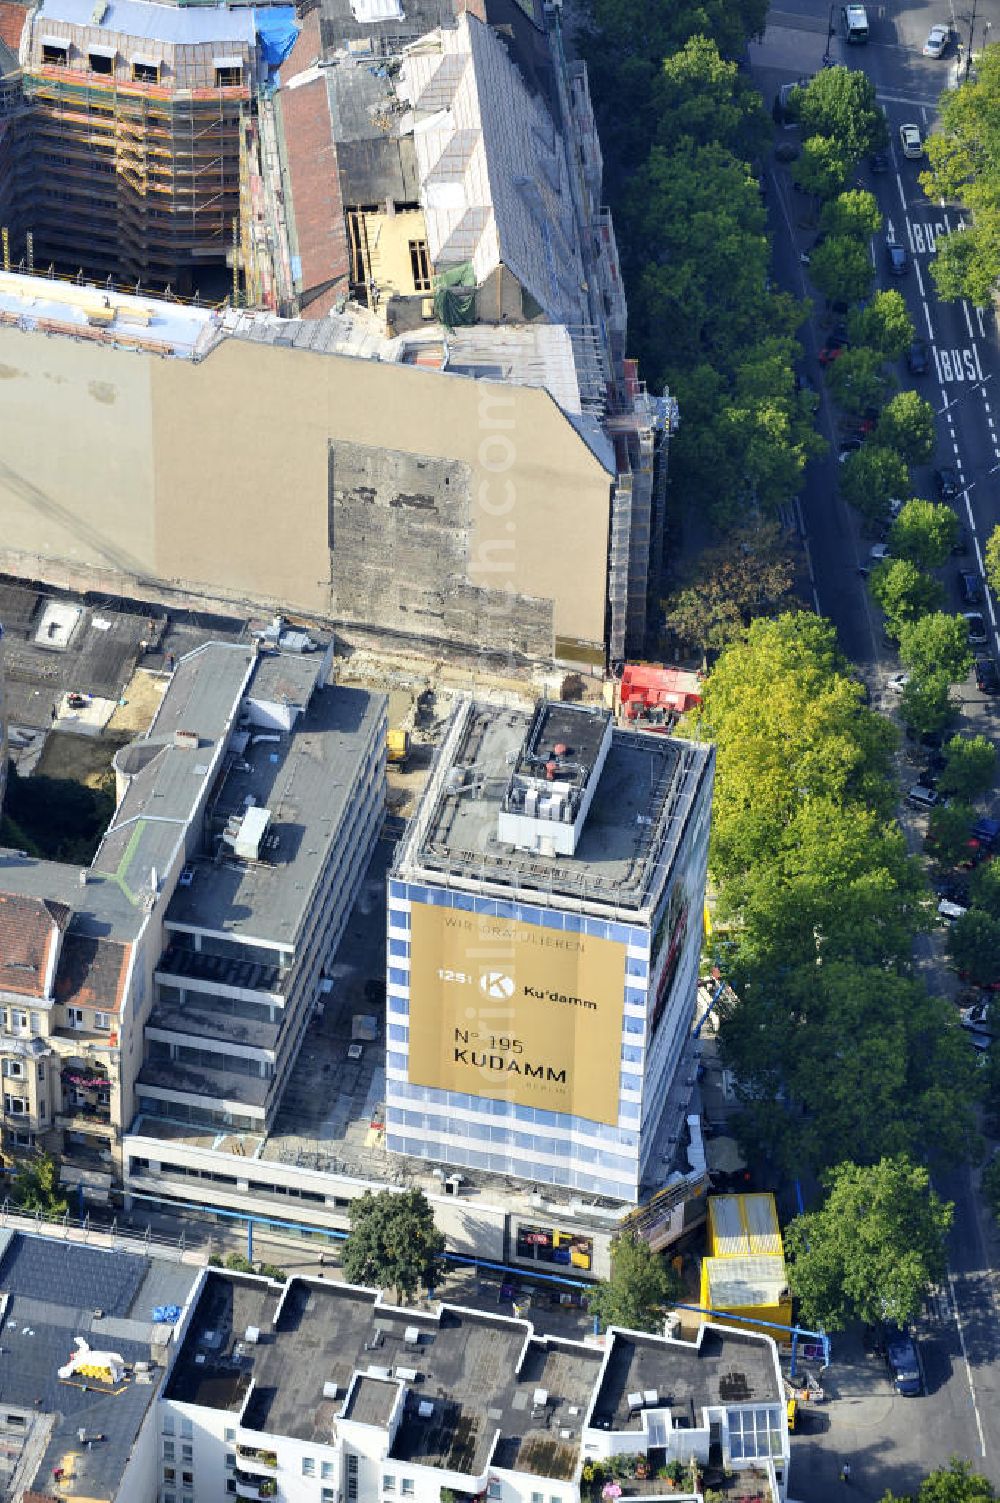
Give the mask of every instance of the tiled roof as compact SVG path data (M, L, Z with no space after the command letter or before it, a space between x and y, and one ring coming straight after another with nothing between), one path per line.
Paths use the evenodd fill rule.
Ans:
M0 893L0 989L28 996L44 997L46 980L51 959L51 947L58 943L58 934L66 928L70 914L69 907L53 900Z
M310 69L321 52L318 8L305 17L293 51L281 70L284 86L279 94L284 143L291 193L290 209L300 270L299 285L304 317L315 317L328 310L337 296L347 293L349 268L345 219L340 187L336 147L333 140L325 73L296 87L295 78ZM321 308L313 306L316 295L327 292Z
M131 946L122 942L70 932L65 936L55 986L55 998L60 1004L94 1008L116 1014L119 1010L124 989Z

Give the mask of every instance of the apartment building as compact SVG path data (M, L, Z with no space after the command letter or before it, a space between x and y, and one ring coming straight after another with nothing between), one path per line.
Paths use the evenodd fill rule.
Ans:
M204 1274L185 1314L159 1409L161 1460L159 1503L198 1503L227 1495L246 1500L275 1498L287 1503L440 1503L441 1496L511 1503L577 1503L589 1494L583 1465L630 1453L659 1468L674 1460L690 1467L690 1482L670 1496L699 1497L709 1478L736 1500L755 1494L779 1502L787 1493L789 1446L781 1377L773 1341L720 1326L704 1325L693 1342L611 1329L602 1345L546 1336L526 1321L453 1305L411 1309L386 1303L375 1291L293 1277L283 1286L211 1270Z
M714 759L711 748L617 728L605 711L542 701L531 715L465 700L454 713L418 809L399 847L389 883L388 960L387 1144L397 1153L631 1202L660 1185L673 1163L693 1085L691 1026L697 982Z
M382 818L386 708L381 696L328 684L333 644L323 645L278 623L249 644L211 643L179 659L148 735L122 749L116 760L118 807L90 868L83 869L5 851L0 890L0 1052L4 1081L3 1143L13 1150L49 1147L63 1155L63 1182L105 1197L122 1172L121 1137L138 1112L177 1123L268 1126L366 867Z

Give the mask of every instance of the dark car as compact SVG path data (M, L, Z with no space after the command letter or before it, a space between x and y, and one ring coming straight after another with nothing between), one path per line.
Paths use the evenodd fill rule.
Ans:
M980 692L989 695L995 695L1000 694L1000 675L995 660L989 656L982 656L976 658L975 667L975 674L977 686Z
M923 1392L923 1378L916 1345L908 1332L894 1325L885 1325L882 1334L882 1342L886 1363L894 1387L901 1396L917 1396Z
M910 374L919 376L926 374L929 368L929 352L927 342L917 335L913 340L906 357L907 367Z
M957 471L952 466L944 466L934 471L934 477L938 492L942 500L949 501L956 499L961 492L961 485Z
M818 354L818 359L821 365L826 366L839 358L847 347L847 340L837 336L831 336Z
M988 635L986 625L982 614L975 612L964 612L963 616L967 624L968 638L970 645L985 645L988 641Z
M970 570L960 569L958 573L958 582L960 595L963 604L972 606L981 603L982 593L978 576Z
M969 534L964 526L959 525L956 530L955 539L951 552L953 556L960 556L969 553Z
M888 269L891 276L901 277L909 271L909 258L905 247L894 241L887 241L886 246L888 261Z
M869 155L868 162L869 167L872 173L882 173L888 171L889 167L889 159L887 153L883 151L874 151Z

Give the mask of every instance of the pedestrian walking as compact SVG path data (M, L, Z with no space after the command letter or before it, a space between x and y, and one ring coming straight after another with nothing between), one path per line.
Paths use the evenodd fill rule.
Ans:
M840 1475L842 1482L849 1483L851 1476L851 1466L849 1462L845 1462L842 1467Z

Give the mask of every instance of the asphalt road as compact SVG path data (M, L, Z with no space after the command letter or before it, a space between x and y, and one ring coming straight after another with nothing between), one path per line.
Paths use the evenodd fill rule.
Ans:
M959 5L886 2L868 7L872 38L865 47L847 47L837 36L829 46L834 61L863 69L873 81L891 127L890 170L874 176L864 166L859 181L875 193L885 218L885 233L871 245L879 287L898 286L932 354L927 376L910 377L901 361L898 382L918 389L939 414L935 463L915 473L914 493L936 500L933 468L947 464L957 469L964 492L955 504L968 535L970 552L942 570L950 608L959 611L958 566L979 573L990 637L989 649L1000 659L997 614L982 577L984 544L1000 519L1000 354L994 312L938 302L928 268L940 239L963 229L961 208L928 202L916 181L922 164L902 158L897 130L903 122L931 126L940 89L955 82L960 64L955 48L940 62L923 58L921 48L932 23L950 22L967 49L971 11ZM1000 1239L976 1192L974 1170L942 1176L938 1189L956 1204L947 1283L932 1299L918 1333L927 1391L920 1399L903 1399L893 1393L880 1362L855 1333L835 1340L833 1365L823 1379L830 1399L794 1440L790 1487L793 1496L820 1500L845 1494L838 1470L844 1459L852 1462L851 1489L876 1502L888 1488L899 1495L914 1490L923 1475L957 1453L1000 1485L1000 1316L995 1275ZM771 160L767 183L777 282L813 300L817 314L802 332L806 371L820 395L818 425L830 444L830 456L811 465L799 503L817 609L834 621L844 651L864 670L877 708L889 709L888 677L900 666L883 639L881 618L859 573L873 541L838 494L837 415L827 395L816 353L825 339L823 301L811 287L800 255L816 237L808 200L792 191L788 172ZM769 104L779 84L818 69L827 45L828 18L840 12L814 0L785 0L772 9L763 43L749 49L754 78ZM972 679L961 689L962 729L996 734L995 705L978 693ZM1000 0L977 0L974 47L981 45L988 22L1000 41ZM900 279L887 276L886 234L908 247L912 269ZM920 965L936 971L939 942L923 944ZM922 832L920 820L907 820L914 847Z

